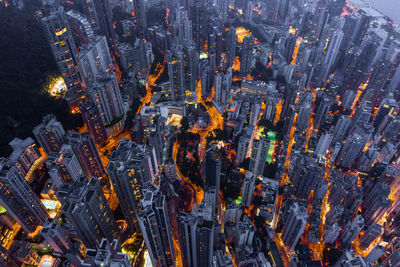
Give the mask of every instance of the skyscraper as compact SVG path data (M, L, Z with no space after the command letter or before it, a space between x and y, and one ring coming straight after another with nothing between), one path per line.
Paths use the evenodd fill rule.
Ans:
M83 267L102 266L110 266L127 267L131 266L130 259L130 255L120 252L120 245L117 239L109 240L104 237L99 245L94 248L88 248L85 253L87 257L79 264Z
M80 66L81 67L80 71L85 81L88 86L94 82L97 75L102 74L106 72L111 72L115 68L114 64L110 55L110 51L105 36L95 36L89 43L88 45L82 47L79 54Z
M313 101L313 94L309 91L307 91L304 95L300 96L299 100L300 104L296 124L296 130L300 132L304 132L308 127L308 125L312 110L312 106L311 105Z
M368 248L373 241L383 232L383 227L375 223L372 223L367 229L364 234L360 239L360 246L364 249Z
M202 217L198 217L194 215L180 212L178 216L178 227L180 239L180 244L182 255L183 267L191 267L210 266L211 264L214 245L214 221L207 220Z
M248 171L245 176L241 189L241 193L242 199L241 205L244 207L249 207L252 201L255 188L256 175L249 171Z
M184 65L184 58L182 48L181 46L174 46L171 50L167 51L166 58L167 61L170 86L170 99L173 101L181 101L185 99L185 88Z
M308 214L306 208L300 206L296 201L290 207L288 213L289 213L282 233L282 240L286 247L291 251L293 251L306 226L308 218Z
M28 174L31 168L34 164L41 156L37 145L35 144L33 139L29 137L24 140L17 138L15 138L8 144L12 147L13 151L8 158L18 169L24 177Z
M72 183L77 180L84 174L84 172L79 162L77 157L72 149L71 145L64 144L61 148L59 152L54 152L50 154L46 162L49 169L49 174L52 180L53 184L57 188L64 183Z
M236 158L239 163L242 163L246 156L247 152L249 148L250 141L250 137L246 135L242 135L239 139L238 147L236 155Z
M0 203L20 226L28 233L34 232L38 226L42 226L48 215L46 209L20 173L16 167L4 164L0 164Z
M218 204L219 192L220 186L221 164L221 162L218 154L214 146L213 148L209 148L206 152L204 164L203 169L204 167L204 174L206 183L205 183L207 188L214 187L215 187L217 193L216 196L215 203Z
M356 128L353 133L348 136L338 156L338 162L341 166L346 168L350 168L358 156L372 136L374 129L371 125L365 124L361 126Z
M387 98L383 99L376 114L373 119L373 126L377 129L386 117L391 115L398 111L399 107L398 102L393 98L393 94L389 94Z
M324 95L323 95L313 122L313 128L315 129L319 129L325 122L328 116L328 113L331 106L331 100L328 96Z
M165 196L159 190L147 190L142 201L142 211L138 213L138 218L139 226L141 230L152 261L153 266L174 266L175 258L175 253L172 240L171 228Z
M6 249L0 244L0 264L3 266L12 267L16 267L20 266L20 262L16 259L12 253Z
M79 61L77 48L73 38L71 30L68 23L67 17L62 7L59 7L58 9L50 13L50 15L42 18L41 21L48 41L50 45L57 64L66 84L68 90L67 95L67 100L71 103L75 103L80 100L78 98L84 93L84 84L79 72L80 63Z
M97 108L100 116L104 125L107 126L118 120L121 120L124 113L123 103L117 79L115 73L105 73L96 77L96 81L88 91L88 95L92 102Z
M141 81L147 82L149 75L151 65L154 59L154 56L152 50L152 43L146 41L141 39L137 39L134 44L132 52L133 54L133 63L136 67L136 70L135 68L137 78Z
M134 11L136 22L137 27L138 31L138 37L143 39L144 38L147 36L147 23L146 12L146 8L144 0L133 0L132 3L133 3Z
M92 135L96 143L96 144L100 144L106 141L108 136L98 108L93 104L89 103L86 103L80 107L81 112L86 126L87 126L88 130Z
M188 17L187 12L181 5L176 11L176 16L174 26L174 35L176 40L179 45L183 45L185 42L192 41L192 24Z
M240 71L241 75L246 76L250 71L253 66L254 61L253 52L254 40L255 40L254 36L250 35L248 35L244 37L242 46L242 50L240 58Z
M347 246L352 242L363 228L364 226L364 220L362 216L358 216L352 221L350 221L344 226L342 231L339 237L342 245L346 247Z
M112 12L110 1L106 0L87 0L83 2L83 8L84 12L89 19L93 29L98 33L105 35L109 44L113 44L117 40L117 36L115 32L113 27Z
M318 142L317 146L314 152L315 155L319 157L324 157L331 143L333 137L331 134L327 133L323 133L320 138Z
M227 60L227 66L232 66L233 63L235 59L236 41L236 29L233 27L231 27L227 32L227 36L225 44L225 49Z
M333 68L334 63L335 63L344 34L342 30L340 29L336 29L338 30L335 30L329 42L327 50L322 64L321 77L323 84L325 83L327 79Z
M137 213L141 210L142 188L144 184L153 181L158 173L158 168L154 150L147 146L137 144L126 139L122 139L116 150L113 151L107 169L114 189L118 198L121 209L130 230L132 233L137 226Z
M72 245L72 244L67 235L67 233L60 224L53 219L48 218L43 226L42 231L41 229L40 233L46 241L51 247L54 253L56 253L61 255L65 254Z
M72 131L67 133L66 138L68 143L72 148L79 161L82 168L84 169L85 173L89 178L93 176L99 178L103 183L107 183L108 176L102 162L95 143L93 137L88 132L84 133L79 133Z
M63 144L65 140L64 138L65 132L64 128L60 122L56 120L55 116L51 114L44 116L42 122L33 129L33 133L39 144L48 155L52 152L58 152Z
M269 139L263 138L263 137L258 140L254 140L253 142L250 160L249 171L253 173L257 176L258 175L263 175L265 165L268 154L270 143Z
M351 121L351 119L347 116L342 115L339 119L334 128L333 133L333 138L332 143L340 142L346 137L346 133L347 133L350 127Z
M323 176L323 172L316 162L310 162L310 158L305 158L303 162L299 162L295 169L295 173L293 182L294 186L293 187L294 193L298 198L303 199L308 199L310 193L315 187L319 181Z
M194 92L196 91L197 81L199 74L199 56L194 43L192 40L185 42L183 47L184 55L184 63L185 85L185 89Z
M71 224L75 232L75 237L79 239L84 243L86 247L95 247L99 245L104 237L105 238L110 241L118 237L118 229L113 214L103 193L100 182L97 178L93 177L88 181L86 176L82 176L72 184L63 184L57 191L57 197L62 204L62 210L65 215L67 222Z

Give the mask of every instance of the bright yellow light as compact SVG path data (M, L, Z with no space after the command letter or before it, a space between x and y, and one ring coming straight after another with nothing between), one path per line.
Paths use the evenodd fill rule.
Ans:
M68 30L65 28L61 29L63 30L57 31L55 32L56 36L59 36L66 32Z
M52 79L49 85L48 86L47 91L51 96L56 97L63 97L65 94L67 90L67 87L64 81L63 77L59 76L59 77Z

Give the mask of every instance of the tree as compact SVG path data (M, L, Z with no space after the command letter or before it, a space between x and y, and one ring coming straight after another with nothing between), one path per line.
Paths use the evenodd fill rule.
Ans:
M0 30L1 34L0 43L0 56L1 60L0 69L0 131L2 135L0 142L0 155L7 157L11 149L7 144L15 137L25 138L32 135L32 128L41 122L43 116L47 114L55 114L57 118L63 125L65 129L71 129L82 125L81 115L71 115L67 104L64 100L52 98L44 89L46 78L50 75L60 76L49 46L42 28L34 15L36 10L41 8L39 1L33 0L24 2L24 6L22 10L12 6L5 8L0 6ZM11 120L19 123L19 127L12 127Z
M190 129L188 118L185 116L184 115L181 121L181 129L184 133L185 132Z

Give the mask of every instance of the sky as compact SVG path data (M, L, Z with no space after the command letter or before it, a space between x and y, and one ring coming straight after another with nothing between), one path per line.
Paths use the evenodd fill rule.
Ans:
M383 14L389 17L393 20L398 24L400 24L400 0L364 0L364 2L368 3Z

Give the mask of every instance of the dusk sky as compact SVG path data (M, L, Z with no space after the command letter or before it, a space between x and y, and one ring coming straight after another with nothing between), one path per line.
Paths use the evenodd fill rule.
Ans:
M391 18L400 25L400 1L398 0L363 0L368 3L369 3L378 10Z

